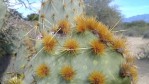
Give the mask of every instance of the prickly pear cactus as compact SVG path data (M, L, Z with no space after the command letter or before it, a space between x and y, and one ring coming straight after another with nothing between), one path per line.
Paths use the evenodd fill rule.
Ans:
M127 48L126 40L116 36L113 34L112 30L109 30L107 26L98 21L93 17L88 17L82 14L75 15L65 19L65 14L71 14L72 8L71 10L72 3L77 4L82 0L60 0L58 3L58 0L49 0L41 4L46 9L41 10L40 20L38 24L36 25L37 31L42 34L37 35L37 39L30 39L24 40L25 45L27 45L26 49L24 48L19 48L20 52L14 64L14 68L18 71L16 75L9 79L7 83L12 84L11 82L15 81L15 84L136 84L138 76L137 75L137 70L134 64L134 59L129 52ZM57 18L55 22L51 17L50 19L49 13L45 13L51 10L50 14L58 10L59 13L55 13L53 17ZM67 13L64 13L64 9L68 6L70 8ZM50 28L53 30L46 30ZM69 6L67 5L69 1ZM78 8L77 10L82 10ZM58 15L58 17L55 16Z
M32 44L32 42L28 41L26 42L28 46L27 50L30 50L32 54L30 58L26 58L26 61L24 58L17 60L17 62L14 66L21 70L22 68L23 70L22 74L25 76L21 79L16 79L16 81L20 82L20 81L24 84L33 84L31 83L40 84L45 84L49 83L60 84L132 84L130 83L135 84L137 80L137 72L136 68L133 63L133 58L129 53L126 46L126 41L125 40L115 36L107 27L93 18L91 17L82 16L78 16L75 21L76 25L73 29L70 25L65 25L66 23L68 24L72 24L66 20L62 20L62 22L59 29L54 33L50 34L46 32L47 31L42 32L42 37L36 40L36 43L35 48ZM72 28L68 30L66 34L60 32L64 32L65 28ZM23 53L25 53L24 50L19 50ZM34 52L34 47L36 50L35 54Z
M73 17L79 15L83 13L84 3L83 5L83 0L44 0L46 1L42 2L40 13L40 21L39 21L42 26L40 27L42 28L46 28L44 29L50 30L50 29L53 25L54 24L58 22L58 21L62 19L66 19L71 22L75 20L72 20L75 18Z
M3 0L1 0L0 3L0 12L1 10L0 17L0 30L3 25L6 12L6 7Z

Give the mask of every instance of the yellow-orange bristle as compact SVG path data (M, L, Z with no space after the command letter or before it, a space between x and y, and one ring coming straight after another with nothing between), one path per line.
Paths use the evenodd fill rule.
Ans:
M109 31L108 27L103 24L100 22L99 21L98 26L96 29L99 35L101 40L108 42L111 42L114 38L114 36L112 32L110 31Z
M45 35L42 40L43 42L44 50L49 53L55 48L57 41L50 35Z
M121 72L121 76L124 77L130 77L134 80L131 80L135 83L138 79L138 72L136 67L135 66L128 63L126 63L122 65Z
M105 84L105 77L102 73L94 71L94 72L91 73L88 79L89 79L90 83L91 84Z
M123 53L125 55L130 55L130 52L127 46Z
M115 38L114 40L113 38L112 44L114 49L122 50L123 53L126 47L126 40L124 39L119 38Z
M71 81L74 77L76 73L75 73L74 69L70 66L64 66L61 70L61 72L60 73L64 80L65 79L67 81Z
M136 83L138 80L138 71L136 67L134 66L132 66L129 71L130 71L130 75L132 76L133 82L135 84L136 84Z
M135 59L133 56L127 56L126 59L127 63L134 63Z
M87 29L85 16L81 15L82 16L78 16L76 19L76 25L77 23L76 28L77 32L81 33L86 31Z
M124 56L126 60L127 63L133 64L135 61L135 57L129 53L128 54L124 54Z
M122 64L120 72L120 76L123 77L129 77L130 76L130 72L129 71L131 66L129 65L131 64L125 63L123 64Z
M98 54L103 54L103 53L105 50L105 45L101 42L98 40L93 40L90 44L93 51L93 53Z
M49 67L45 64L42 64L38 66L36 70L36 75L41 78L47 77L50 73L50 71Z
M74 39L70 39L66 40L66 41L64 45L65 50L70 53L76 53L78 48L79 48L79 46L78 42Z
M88 29L91 30L96 30L96 29L98 26L98 21L93 17L86 17L86 24Z
M63 34L67 34L71 31L70 30L71 25L68 20L60 20L58 24L58 28L60 29L58 32L58 33Z

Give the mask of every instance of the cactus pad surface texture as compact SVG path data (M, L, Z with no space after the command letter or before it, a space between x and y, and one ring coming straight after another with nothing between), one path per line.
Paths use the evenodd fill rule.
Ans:
M17 61L13 66L20 71L19 76L18 75L14 77L9 79L8 84L137 84L137 70L134 64L134 59L131 55L127 48L126 40L119 37L114 34L107 26L102 23L98 21L93 17L89 17L83 14L83 0L48 0L42 3L42 7L40 11L40 18L39 22L35 25L39 34L37 35L37 39L29 39L25 41L26 48L21 48L19 51ZM15 83L10 82L15 81Z
M42 2L41 6L41 10L39 11L40 13L40 18L39 22L45 25L44 28L47 29L51 28L55 25L52 24L54 24L65 18L66 19L73 24L74 18L74 16L77 16L83 13L84 5L83 0L44 0L46 1ZM41 28L43 27L42 25Z

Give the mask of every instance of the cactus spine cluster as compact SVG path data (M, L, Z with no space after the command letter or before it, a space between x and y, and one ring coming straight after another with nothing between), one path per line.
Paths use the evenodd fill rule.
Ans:
M26 50L27 49L21 48L20 53L18 56L17 61L13 66L20 71L21 76L16 76L8 80L8 84L131 84L136 84L137 78L137 70L134 65L134 61L133 57L129 53L125 40L119 37L115 36L111 30L107 26L102 23L98 21L93 17L89 17L83 14L83 4L82 0L48 0L42 3L42 7L40 11L40 19L37 25L36 24L37 30L41 33L36 37L39 39L32 39L35 43L35 45L29 40L25 42L27 46L28 54ZM15 83L10 82L15 81ZM76 13L73 11L77 11Z

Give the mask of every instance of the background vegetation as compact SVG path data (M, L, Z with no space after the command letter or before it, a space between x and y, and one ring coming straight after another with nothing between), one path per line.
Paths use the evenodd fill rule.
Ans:
M119 10L117 8L119 7L115 6L111 6L111 2L114 0L86 0L87 5L86 6L86 11L87 15L95 16L98 20L109 26L111 29L118 21L120 25L121 21L121 14Z
M140 21L128 22L124 22L122 21L123 17L118 9L119 8L115 5L111 5L111 2L114 0L86 0L86 3L88 3L86 7L86 13L89 15L97 17L98 20L103 22L105 24L109 26L109 28L115 27L117 28L113 28L117 30L116 31L124 30L124 32L122 32L124 35L129 36L143 36L145 38L149 38L149 23L148 23L144 21Z
M122 29L126 30L126 32L124 32L125 35L130 36L142 36L146 38L148 38L149 36L148 37L149 29L149 23L147 23L144 21L136 21L132 22L129 23L125 22L124 21Z

